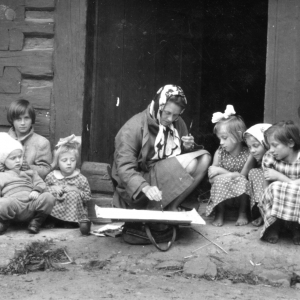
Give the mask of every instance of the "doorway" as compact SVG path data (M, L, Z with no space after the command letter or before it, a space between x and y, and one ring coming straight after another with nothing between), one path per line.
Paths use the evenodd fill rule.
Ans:
M188 126L193 119L193 133L198 143L202 143L211 153L218 145L212 134L211 114L216 111L224 111L226 104L233 104L238 114L243 116L248 126L263 121L267 25L267 0L260 1L240 0L217 1L205 0L175 0L171 2L167 0L103 0L99 1L88 1L87 46L85 93L83 123L83 160L112 163L114 150L114 138L121 126L133 115L146 109L158 89L163 85L172 83L182 87L187 97L188 107L183 116Z

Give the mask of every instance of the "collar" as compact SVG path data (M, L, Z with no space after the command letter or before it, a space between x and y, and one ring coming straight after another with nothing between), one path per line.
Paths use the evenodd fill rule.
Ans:
M64 179L76 177L79 173L80 175L80 173L79 169L75 169L75 170L71 175L67 176L63 176L60 170L54 170L53 173L56 179Z
M28 134L20 138L17 137L15 130L13 127L11 127L8 132L9 135L15 139L21 142L22 143L31 136L32 136L34 132L33 127L31 129Z

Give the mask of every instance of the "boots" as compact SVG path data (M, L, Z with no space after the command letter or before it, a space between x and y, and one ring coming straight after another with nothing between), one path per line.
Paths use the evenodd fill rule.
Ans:
M47 218L48 214L46 214L42 212L37 212L35 216L30 222L28 226L28 231L31 233L35 234L39 233L41 225L42 225L46 218Z
M3 235L7 230L9 226L10 222L6 220L5 221L1 220L0 223L0 235Z

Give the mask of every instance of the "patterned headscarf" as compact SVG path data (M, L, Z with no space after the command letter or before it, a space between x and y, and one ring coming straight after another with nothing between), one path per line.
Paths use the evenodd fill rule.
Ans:
M247 134L247 133L251 135L256 139L266 148L266 145L264 137L264 133L268 128L272 126L271 124L265 123L259 123L261 124L257 124L251 127L247 130L244 133L244 137L245 139L245 134Z
M172 123L169 127L163 126L160 122L161 114L166 104L171 96L181 96L187 105L186 98L181 87L173 85L165 85L159 89L155 98L150 105L150 115L158 121L159 126L159 130L155 140L155 146L154 144L155 151L155 155L151 158L154 160L175 156L181 154L181 141L178 132ZM185 110L182 110L181 112L181 113Z

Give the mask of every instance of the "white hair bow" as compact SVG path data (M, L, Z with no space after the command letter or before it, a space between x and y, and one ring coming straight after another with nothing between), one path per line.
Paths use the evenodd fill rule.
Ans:
M230 117L231 115L235 115L236 113L233 106L232 105L228 105L227 104L226 109L224 113L218 112L214 113L212 117L212 123L216 123L220 121L220 120L224 118L226 119Z

